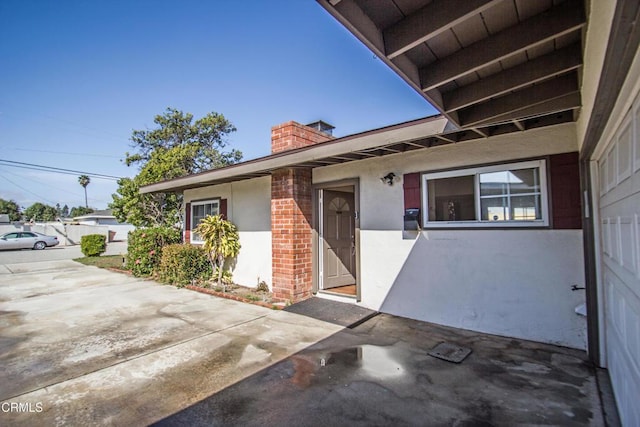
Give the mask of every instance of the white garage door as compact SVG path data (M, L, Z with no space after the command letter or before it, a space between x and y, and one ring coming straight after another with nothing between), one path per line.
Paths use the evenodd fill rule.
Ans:
M611 139L604 153L598 161L600 188L601 249L604 320L605 347L607 363L623 425L640 426L640 204L640 102L637 100Z

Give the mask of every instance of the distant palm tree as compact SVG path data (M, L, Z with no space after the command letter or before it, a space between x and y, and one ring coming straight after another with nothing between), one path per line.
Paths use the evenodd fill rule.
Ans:
M88 208L87 193L87 189L86 189L90 182L90 180L89 176L85 175L81 175L78 179L79 184L84 188L85 196L85 207Z

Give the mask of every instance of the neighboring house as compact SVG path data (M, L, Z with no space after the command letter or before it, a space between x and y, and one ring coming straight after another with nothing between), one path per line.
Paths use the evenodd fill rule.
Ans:
M134 225L119 222L116 217L112 215L112 211L107 209L108 210L98 210L91 213L73 218L73 221L81 225L102 226L107 226L108 232L108 241L119 241L128 239L128 232L135 229Z
M239 227L242 248L233 273L236 281L252 286L258 276L268 281L277 299L296 301L316 295L345 300L384 312L467 329L587 349L592 361L609 369L621 418L625 425L640 425L640 240L640 25L640 6L636 0L600 1L398 1L319 0L320 4L443 114L336 139L316 128L289 122L271 129L272 155L231 166L143 187L142 192L174 191L184 193L186 213L185 241L199 242L193 230L203 216L222 212ZM576 314L586 302L587 317Z
M91 213L85 215L74 217L72 221L85 225L115 225L120 224L116 218L112 214L112 210L98 210Z

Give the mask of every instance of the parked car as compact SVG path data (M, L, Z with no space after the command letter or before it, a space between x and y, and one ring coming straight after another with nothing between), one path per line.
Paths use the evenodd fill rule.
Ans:
M58 238L54 236L50 236L35 232L28 232L22 231L20 232L10 232L0 236L0 250L13 249L32 249L41 250L46 248L55 246L59 244Z

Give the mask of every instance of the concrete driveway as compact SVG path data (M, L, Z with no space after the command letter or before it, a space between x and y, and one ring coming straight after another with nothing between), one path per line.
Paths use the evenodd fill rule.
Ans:
M21 250L4 250L0 251L0 265L18 263L27 263L44 261L67 260L83 257L81 250L80 245L72 246L59 246L38 250L25 249ZM105 255L119 255L127 253L127 241L108 242Z
M340 330L338 326L294 314L231 301L138 279L69 261L47 261L4 265L0 273L0 425L145 425L169 416Z

